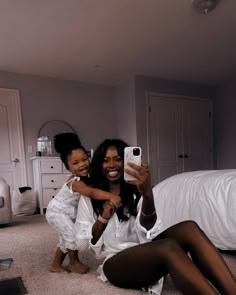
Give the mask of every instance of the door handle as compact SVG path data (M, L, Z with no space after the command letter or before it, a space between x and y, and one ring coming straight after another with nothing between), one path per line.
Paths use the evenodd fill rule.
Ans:
M191 156L187 154L184 154L184 158L191 158Z
M179 157L177 158L183 158L183 155L181 154L177 156Z
M13 159L12 160L12 161L14 164L15 167L17 165L15 164L21 161L17 158Z
M13 159L12 158L12 162L13 162L16 163L21 161L17 158Z

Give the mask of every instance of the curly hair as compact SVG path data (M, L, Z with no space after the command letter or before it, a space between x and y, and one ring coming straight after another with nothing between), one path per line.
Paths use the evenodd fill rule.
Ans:
M124 161L124 148L128 146L127 143L119 139L106 139L97 147L94 153L90 167L90 179L93 186L94 187L107 191L110 191L109 182L105 176L102 171L102 167L106 153L109 147L116 147L118 154ZM123 176L120 180L120 188L121 186L120 196L122 200L122 206L117 211L118 218L123 221L123 220L127 220L130 218L125 214L128 213L136 217L137 213L137 204L141 196L136 186L129 184L125 182ZM104 201L98 201L100 200L91 199L94 211L98 215L102 213Z
M68 164L68 160L67 162L68 156L73 152L71 151L78 149L82 149L87 155L87 153L86 149L82 146L79 138L77 134L73 133L61 133L54 136L54 146L57 153L59 153L61 159L67 169L69 169Z

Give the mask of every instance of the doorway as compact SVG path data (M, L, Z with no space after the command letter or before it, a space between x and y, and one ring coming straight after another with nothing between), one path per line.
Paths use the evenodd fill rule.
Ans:
M0 174L10 186L11 191L15 190L22 186L27 186L24 146L23 133L21 111L19 90L13 89L8 89L0 88L0 137L1 141L0 148Z

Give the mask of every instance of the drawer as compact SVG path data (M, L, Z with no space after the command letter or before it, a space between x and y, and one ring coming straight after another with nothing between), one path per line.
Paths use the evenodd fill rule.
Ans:
M64 174L43 174L42 177L42 187L45 188L59 188L63 185L67 178L68 177Z
M54 160L47 161L43 161L42 159L41 164L41 173L62 173L62 164L61 160L57 159Z
M43 202L43 206L44 208L47 207L48 204L52 198L54 198L57 193L60 189L61 188L56 188L54 189L43 189L42 196Z

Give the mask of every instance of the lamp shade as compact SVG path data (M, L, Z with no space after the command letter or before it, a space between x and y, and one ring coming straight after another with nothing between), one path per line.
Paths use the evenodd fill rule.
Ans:
M192 0L192 4L196 11L198 11L200 13L206 14L212 11L213 10L214 10L218 3L218 0Z

